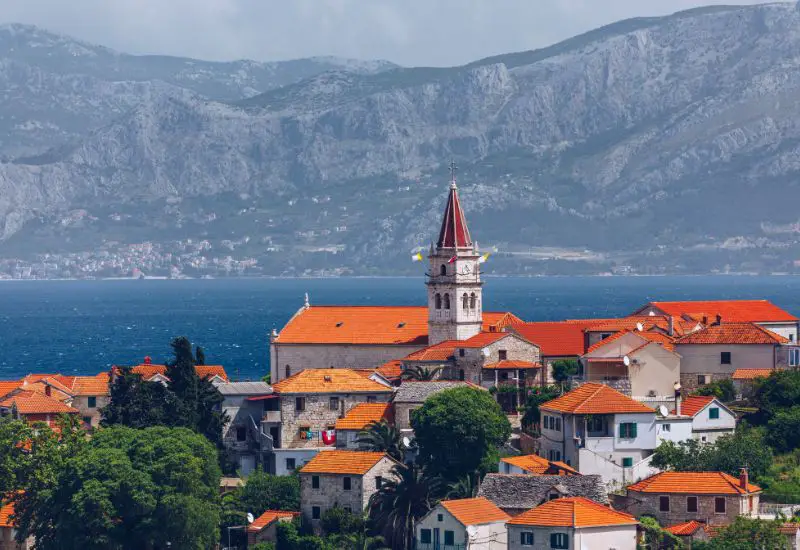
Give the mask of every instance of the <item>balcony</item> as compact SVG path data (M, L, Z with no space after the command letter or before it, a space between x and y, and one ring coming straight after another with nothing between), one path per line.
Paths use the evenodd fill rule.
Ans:
M624 376L613 376L613 377L597 375L584 375L571 378L570 381L575 386L579 386L589 382L594 383L598 383L606 385L624 394L629 396L632 394L630 377Z
M264 423L281 423L281 411L265 411L261 421Z

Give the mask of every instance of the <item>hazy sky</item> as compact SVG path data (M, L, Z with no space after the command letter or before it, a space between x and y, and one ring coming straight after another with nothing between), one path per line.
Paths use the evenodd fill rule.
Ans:
M158 53L221 60L247 58L268 61L320 55L334 55L366 59L383 58L405 65L455 65L491 55L541 47L604 24L630 17L667 14L684 9L711 4L751 4L759 1L723 0L0 0L0 22L18 22L34 24L131 53Z

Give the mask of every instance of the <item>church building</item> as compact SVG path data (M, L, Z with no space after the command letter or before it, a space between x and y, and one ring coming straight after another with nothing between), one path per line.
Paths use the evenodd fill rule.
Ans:
M454 343L473 340L483 333L499 333L523 321L509 312L483 312L483 284L480 271L481 257L471 237L460 201L453 169L449 193L436 246L432 245L428 256L430 271L426 274L427 306L319 306L310 304L308 299L280 332L274 331L270 340L271 381L275 383L307 369L347 368L352 369L374 369L393 361L399 361L432 346L454 350L459 348ZM539 362L538 347L528 342L528 347L533 346L524 358L530 363ZM480 368L473 380L480 383Z

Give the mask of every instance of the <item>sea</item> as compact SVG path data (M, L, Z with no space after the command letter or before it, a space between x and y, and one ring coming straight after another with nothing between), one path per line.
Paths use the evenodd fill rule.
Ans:
M116 280L68 281L0 281L0 379L13 379L32 373L94 374L115 365L139 364L147 356L160 363L170 358L170 339L183 335L204 348L207 364L223 364L232 380L257 380L269 371L269 334L274 328L279 330L301 306L307 293L312 304L391 305L425 305L426 290L422 278L327 278L315 279ZM713 276L665 277L585 277L485 278L484 310L509 311L530 322L573 318L622 316L652 300L731 299L768 299L794 314L800 314L800 276Z

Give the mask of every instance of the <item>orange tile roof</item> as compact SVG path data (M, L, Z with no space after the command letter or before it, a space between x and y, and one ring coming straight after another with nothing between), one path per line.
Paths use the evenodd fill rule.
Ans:
M0 398L7 396L8 394L17 389L22 385L22 381L8 381L4 380L0 382Z
M571 467L561 462L552 462L544 458L534 454L528 455L506 457L502 458L501 461L515 466L529 473L542 475L551 472L555 472L561 470L573 474L579 473Z
M542 364L527 361L517 360L502 360L497 362L484 365L482 369L495 370L520 369L538 369L542 368Z
M247 526L247 532L256 533L268 526L278 519L299 517L300 513L292 511L287 511L267 510L260 516L254 520L251 524Z
M555 527L592 527L618 525L637 525L638 521L633 516L613 509L583 497L568 497L551 500L512 518L507 524L512 525L546 526Z
M453 356L457 347L463 347L463 341L451 340L447 340L437 344L423 348L408 355L403 359L410 361L446 361Z
M376 371L389 381L394 381L400 379L403 369L401 360L393 360L385 363L376 369Z
M539 408L553 411L576 414L608 414L631 413L654 413L654 410L610 387L599 383L586 383L562 396L542 404Z
M589 347L586 351L587 354L591 353L596 350L606 345L619 339L625 335L630 333L631 331L624 330L616 333L608 337L597 342Z
M453 500L444 500L439 503L464 526L483 524L509 520L510 516L485 497L477 497L475 498Z
M652 306L668 315L681 316L687 316L698 320L705 314L708 318L708 322L713 321L717 314L722 315L723 321L740 322L784 322L797 321L797 318L786 311L766 300L726 300L724 301L683 301L651 302L642 307L640 311Z
M387 454L379 452L373 452L342 450L332 450L330 451L321 451L301 468L300 472L304 474L313 474L317 473L322 474L339 474L364 475L380 461L384 458L390 458Z
M0 407L11 407L15 405L19 414L25 415L34 414L56 414L60 413L77 414L79 411L71 407L56 399L34 391L26 390L21 390L16 393L7 397L0 402Z
M726 473L722 472L678 472L668 471L662 472L629 486L627 490L645 493L653 493L710 494L729 494L733 495L760 492L761 488L748 482L747 490L740 486L740 480Z
M705 524L695 520L685 522L663 528L675 536L687 536L692 535L700 529L704 529Z
M459 347L473 349L481 348L494 343L513 334L510 332L482 332L466 340L459 342Z
M306 369L272 385L275 393L283 394L304 393L391 393L393 389L385 385L366 378L353 369L335 369Z
M5 528L12 528L16 527L15 522L11 518L14 513L14 502L4 502L0 508L0 527Z
M681 415L693 417L709 404L716 399L712 396L689 396L681 401ZM676 410L673 409L672 414L676 414Z
M110 377L108 372L103 372L93 376L75 376L72 388L73 395L101 396L110 394L109 387Z
M630 350L627 354L629 354L645 347L651 342L659 344L666 349L670 351L674 351L674 344L675 340L671 337L660 332L628 330L621 330L604 339L597 342L588 348L587 354L591 353L603 347L620 339L624 336L630 334L634 334L638 337L647 341Z
M543 356L555 357L566 356L581 356L585 350L584 334L582 324L570 322L534 322L516 325L512 329L524 338L539 346Z
M753 323L724 323L717 325L712 325L680 338L676 343L681 344L729 344L744 345L755 344L772 345L789 343L788 339L771 331Z
M378 422L391 416L391 403L359 403L348 411L343 418L337 420L335 426L336 430L363 430L372 422Z
M141 375L144 380L149 380L157 375L165 376L167 368L166 365L148 364L137 365L132 367L132 373ZM198 365L194 368L199 377L204 378L219 376L225 381L229 381L223 366L219 365Z
M426 345L428 341L428 308L423 306L311 306L298 312L281 331L276 341L282 344L305 344ZM483 312L483 330L499 330L523 321L508 312Z
M767 378L777 369L765 368L746 368L744 369L736 369L732 376L732 380L752 380L758 378Z

